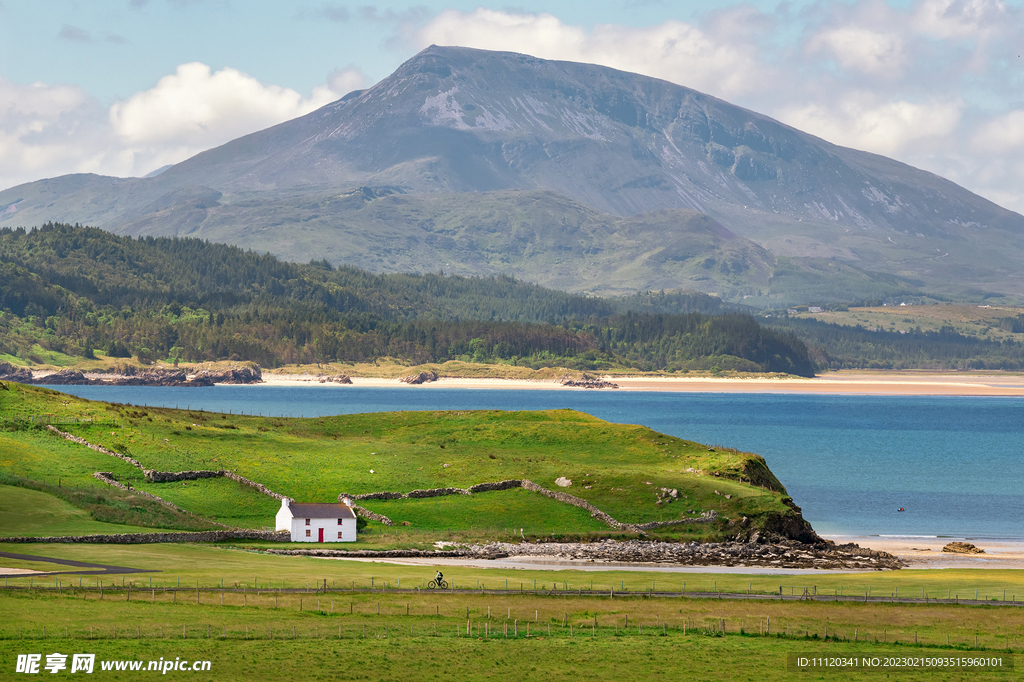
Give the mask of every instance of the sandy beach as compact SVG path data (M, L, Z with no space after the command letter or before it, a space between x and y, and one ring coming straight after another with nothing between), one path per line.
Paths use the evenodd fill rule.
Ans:
M265 385L286 386L328 386L343 390L355 387L399 387L411 390L429 390L433 388L490 389L644 391L728 393L791 393L814 394L970 396L1024 396L1024 376L1007 374L972 374L833 372L812 379L792 378L765 378L601 377L618 385L619 389L589 389L563 386L553 381L536 381L516 379L464 378L441 377L438 381L417 385L402 384L398 379L365 378L353 377L351 385L320 383L314 375L263 373Z
M965 538L945 538L904 536L892 537L866 536L832 536L827 538L839 544L852 542L860 546L893 554L908 563L908 568L915 569L1024 569L1024 542L1001 540L985 540ZM965 555L941 552L944 545L953 541L969 542L984 550L984 554Z

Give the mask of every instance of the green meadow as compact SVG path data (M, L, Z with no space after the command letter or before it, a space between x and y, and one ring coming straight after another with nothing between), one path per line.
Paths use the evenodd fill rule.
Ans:
M3 520L0 536L38 535L44 532L51 535L86 535L153 531L151 528L101 522L92 518L88 512L52 495L42 492L15 486L0 485L0 516Z
M911 680L1009 680L1014 673L979 671L806 672L788 666L788 657L1011 656L1024 649L1024 575L1012 570L913 570L785 575L665 571L493 568L457 564L441 568L456 590L425 590L434 566L267 554L290 544L253 541L137 545L16 543L0 541L0 550L31 558L0 558L0 567L47 573L6 577L0 598L0 680L12 675L18 653L96 653L99 659L210 659L210 672L168 674L205 680L252 679L637 679L670 675L703 680L847 679L859 675ZM729 537L745 515L756 525L790 513L782 486L758 456L677 439L640 427L611 424L577 412L434 412L357 415L314 419L282 419L122 406L86 401L41 388L10 385L0 395L0 531L3 536L110 533L231 526L272 526L279 502L225 478L157 484L123 461L63 439L44 428L43 421L160 470L228 469L302 501L334 501L339 494L468 485L524 477L552 490L559 475L573 480L568 490L622 521L637 523L690 517L713 508L722 516L716 523L680 525L650 533L654 538L683 541ZM394 526L370 523L356 544L331 549L383 549L490 540L636 538L636 534L609 529L583 510L519 488L467 496L363 501L363 506L392 518ZM182 514L94 479L96 470L176 504L192 514ZM108 574L46 562L46 557L117 566L146 572ZM661 486L678 490L678 502L656 504ZM130 679L139 673L95 671L98 679Z
M579 679L636 678L673 673L696 679L789 679L798 672L787 668L787 656L1016 656L1024 646L1024 611L1010 606L852 601L768 600L757 593L777 592L779 582L815 587L818 594L872 588L872 593L911 593L923 586L933 597L945 588L990 594L1023 584L1015 571L914 571L786 576L616 571L545 571L448 567L442 569L459 590L443 592L419 587L434 574L432 567L258 554L235 547L188 545L99 546L5 545L2 550L157 570L124 576L67 575L8 579L8 589L0 591L0 671L10 672L17 652L96 652L100 658L145 660L180 657L212 662L210 679L236 679L249 673L263 679L312 679L337 673L336 656L346 656L344 671L355 679L481 679L488 677ZM900 672L897 679L969 679L967 673ZM715 591L752 593L752 599L721 599ZM1007 679L1007 673L970 673L972 679ZM687 597L665 593L685 588ZM42 562L23 562L39 570Z
M733 536L744 516L753 527L794 514L782 487L759 456L682 440L639 426L613 424L576 411L502 412L498 411L381 413L302 419L214 414L197 411L134 407L93 402L41 388L12 384L0 394L0 413L9 417L0 436L0 472L47 484L95 489L104 485L91 476L96 471L111 472L117 480L171 502L213 523L256 528L273 525L279 503L229 479L150 483L128 463L68 441L41 426L47 420L86 441L135 458L145 467L162 471L229 470L301 502L335 502L340 494L456 487L509 479L529 479L549 489L558 489L554 480L563 476L573 482L567 491L625 523L694 519L713 509L721 516L717 522L682 525L657 532L660 537L706 539ZM519 528L533 535L600 533L611 530L582 510L521 490L415 500L365 501L363 505L417 531L478 533L480 529ZM659 500L662 488L677 490L678 500Z

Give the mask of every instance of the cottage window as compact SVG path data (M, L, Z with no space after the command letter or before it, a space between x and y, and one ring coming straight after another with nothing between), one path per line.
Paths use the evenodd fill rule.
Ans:
M308 528L305 532L305 536L307 537L311 537L311 530L309 529Z
M343 525L343 519L339 518L337 521L338 525Z
M306 520L305 518L305 525L310 525L310 523L311 519L307 518Z
M342 539L343 536L342 531L339 531L337 534L338 539Z

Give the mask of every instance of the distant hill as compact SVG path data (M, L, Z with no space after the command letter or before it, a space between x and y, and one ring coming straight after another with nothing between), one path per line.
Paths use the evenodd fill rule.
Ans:
M508 274L570 291L606 294L665 288L688 288L764 305L809 300L848 300L903 295L922 289L957 296L981 296L987 291L1019 298L1024 290L1024 218L937 176L876 155L836 146L766 117L672 83L603 67L463 48L430 47L381 82L312 113L199 154L151 178L123 179L76 175L38 181L0 192L0 224L30 226L51 220L86 223L122 234L191 236L249 247L302 262L314 256L379 272L444 270L461 274Z

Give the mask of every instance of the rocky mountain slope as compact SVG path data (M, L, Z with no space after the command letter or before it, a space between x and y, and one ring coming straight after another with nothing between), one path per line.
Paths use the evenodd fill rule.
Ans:
M920 288L957 295L979 295L988 291L1021 296L1024 280L1017 265L1024 254L1024 218L937 176L879 156L837 146L750 111L672 83L592 65L542 60L520 54L431 46L381 82L312 113L195 156L149 179L120 179L78 174L31 183L0 193L0 225L32 225L51 220L87 223L125 234L190 235L266 250L290 259L327 258L381 271L449 269L467 274L505 272L569 290L609 293L648 288L693 288L735 298L786 301L900 294Z

